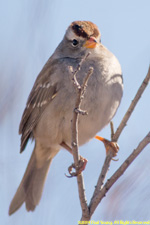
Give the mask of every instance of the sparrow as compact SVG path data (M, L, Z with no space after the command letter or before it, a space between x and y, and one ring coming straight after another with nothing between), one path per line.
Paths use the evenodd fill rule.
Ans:
M35 145L33 151L22 180L10 205L9 212L9 216L18 210L24 202L28 211L33 211L38 204L41 198L44 185L50 165L53 159L61 148L66 148L71 154L71 123L76 97L76 91L73 85L72 79L69 67L72 67L74 71L87 53L91 52L82 65L76 76L79 83L82 84L89 67L93 67L93 73L88 82L88 85L82 105L82 109L88 111L88 116L79 116L79 145L83 145L91 139L111 121L115 114L120 104L123 93L123 83L121 67L116 57L105 47L101 43L101 35L97 26L93 23L89 21L75 21L70 24L62 40L37 77L29 96L21 120L19 130L19 134L21 134L21 143L20 152L23 152L29 139L35 140Z

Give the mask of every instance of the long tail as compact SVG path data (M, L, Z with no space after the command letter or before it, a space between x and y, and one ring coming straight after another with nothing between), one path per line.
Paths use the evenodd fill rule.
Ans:
M42 193L44 185L48 171L52 159L50 159L44 163L43 167L39 168L38 169L36 165L35 148L32 154L26 170L22 180L10 205L9 210L9 215L13 214L15 211L19 209L24 202L25 202L27 211L33 211L38 204L41 198Z

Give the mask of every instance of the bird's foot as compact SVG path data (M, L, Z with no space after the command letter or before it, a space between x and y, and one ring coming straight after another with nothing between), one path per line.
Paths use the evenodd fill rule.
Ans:
M81 156L80 155L80 159L77 166L76 167L74 162L71 166L68 167L68 171L70 175L71 176L65 175L70 178L71 177L77 176L81 174L81 173L85 168L88 161L88 160L84 158ZM73 170L74 168L75 172L73 172Z
M95 138L103 142L106 150L106 155L108 155L109 151L111 151L113 155L114 158L117 154L119 150L119 144L118 146L117 142L113 142L108 140L104 138L99 136L95 136Z

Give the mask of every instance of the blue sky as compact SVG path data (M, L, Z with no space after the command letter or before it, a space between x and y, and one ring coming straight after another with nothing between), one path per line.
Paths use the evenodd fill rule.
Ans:
M113 0L100 1L79 0L73 1L69 0L33 1L18 0L10 1L1 1L0 16L1 14L0 25L1 29L0 42L0 71L1 82L0 92L1 96L0 103L0 141L1 145L0 158L0 218L1 224L11 225L28 224L34 224L38 225L45 224L76 224L80 218L81 212L78 197L76 179L67 179L64 175L67 171L68 166L72 163L72 157L67 152L63 150L57 155L52 164L50 170L41 201L39 205L33 213L27 213L24 206L11 217L8 216L8 208L11 200L21 180L34 145L33 143L29 143L25 152L19 155L20 139L18 133L18 129L21 117L26 101L35 79L45 63L63 37L65 31L71 22L75 20L89 20L97 24L101 32L102 38L102 43L117 56L121 64L124 78L124 95L119 109L113 121L116 128L117 127L142 81L147 73L150 61L150 16L149 12L150 6L150 1L146 0L140 1L139 0L125 1ZM149 156L149 147L147 147L116 184L101 203L93 216L93 220L114 220L118 219L129 220L149 220L150 190L149 192L150 180L148 177L150 169ZM112 162L108 175L108 177L117 169L133 149L137 146L139 142L150 131L150 122L149 118L150 112L149 94L150 90L150 85L142 97L137 107L129 121L119 140L120 150L118 156L119 162ZM104 160L105 152L103 145L96 140L93 140L81 148L80 153L89 160L84 175L88 201L90 200L101 166ZM111 133L108 125L99 135L109 138Z

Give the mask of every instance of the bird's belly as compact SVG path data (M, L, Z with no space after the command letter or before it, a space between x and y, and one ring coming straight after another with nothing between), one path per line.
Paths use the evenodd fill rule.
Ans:
M115 94L113 88L100 88L99 91L95 90L90 90L89 86L88 89L81 105L81 109L88 111L88 115L79 115L79 134L78 132L79 138L79 145L82 145L87 142L92 138L104 127L108 124L113 117L120 103L122 95L122 92ZM73 110L75 106L74 96L70 96L67 101L62 101L67 98L61 96L59 98L59 104L57 99L50 104L48 108L44 111L44 115L42 117L39 122L40 128L42 127L42 129L36 129L35 136L48 146L49 145L58 145L64 142L70 146L71 146L71 138L72 134L71 130L72 124ZM47 118L47 120L44 119ZM39 131L42 130L42 132Z
M96 133L103 129L110 121L113 118L114 114L115 114L120 102L116 100L115 102L113 99L107 99L109 100L100 101L99 104L97 104L95 108L90 109L88 115L86 116L80 116L79 125L79 144L81 145L85 143L96 135Z
M91 95L86 95L81 105L81 109L86 110L88 114L89 115L79 115L79 121L78 125L79 131L78 135L79 137L79 145L82 145L87 142L95 136L97 132L101 130L108 124L115 114L119 105L121 100L122 95L121 91L119 95L114 94L114 90L112 89L107 90L105 89L104 91L100 90L100 93L96 92L95 97L91 99ZM63 131L64 138L64 140L69 146L71 142L71 123L68 124L64 123ZM67 118L72 118L72 113L71 116L67 116L66 119L67 121ZM93 95L94 97L94 92Z

